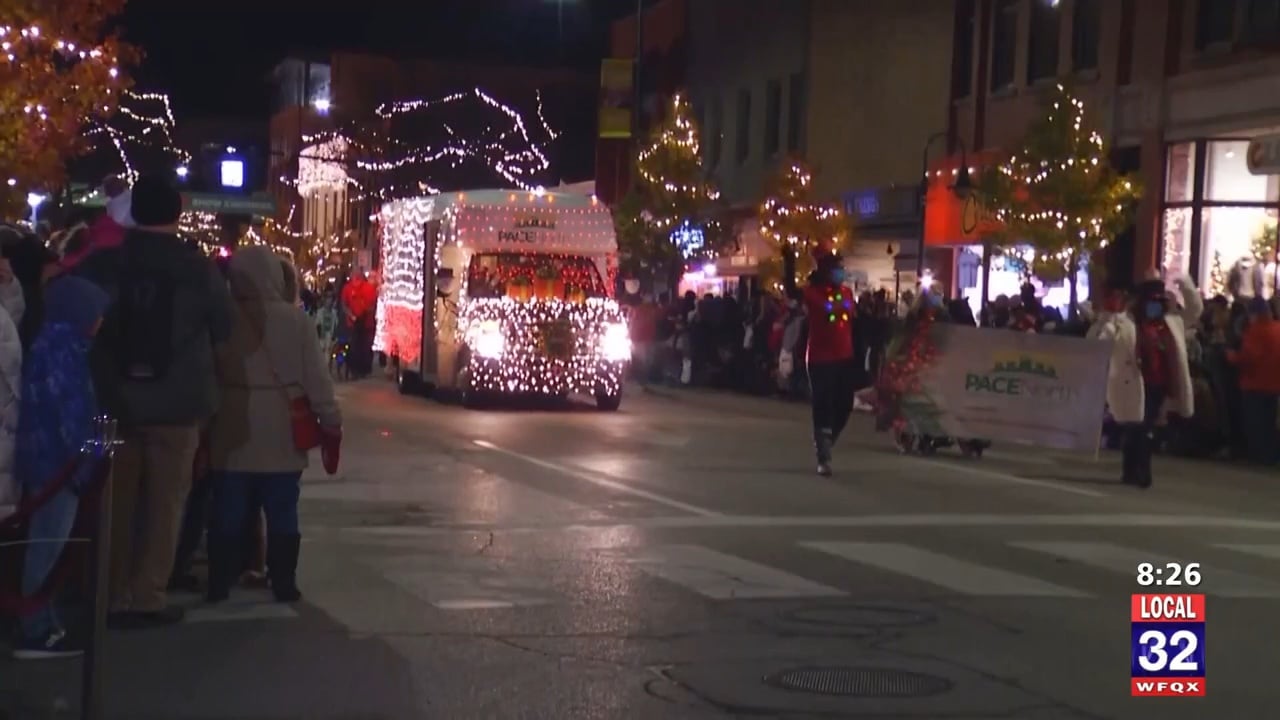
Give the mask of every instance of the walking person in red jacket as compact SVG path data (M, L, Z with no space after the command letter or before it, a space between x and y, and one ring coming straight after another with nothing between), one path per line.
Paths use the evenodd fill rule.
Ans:
M810 382L814 440L819 474L825 477L832 474L832 447L847 423L853 408L856 372L852 325L856 312L854 291L845 284L845 274L840 256L831 250L821 250L817 257L817 267L803 293L804 304L808 320L807 365Z

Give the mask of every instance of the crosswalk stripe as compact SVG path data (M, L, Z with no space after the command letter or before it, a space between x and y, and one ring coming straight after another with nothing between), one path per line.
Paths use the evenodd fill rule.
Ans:
M1280 545L1274 544L1218 544L1213 546L1241 553L1274 560L1280 560Z
M963 594L977 596L1038 597L1089 597L1085 593L1012 572L967 562L959 559L899 543L819 542L802 542L801 546L823 553L909 577Z
M647 574L675 584L714 600L841 597L847 595L843 591L794 575L740 558L695 545L668 545L645 550L641 555L628 558L628 562Z
M1097 542L1011 542L1011 546L1042 553L1077 562L1095 568L1129 575L1136 578L1138 565L1149 562L1159 569L1170 562L1183 566L1195 560L1177 559L1123 546ZM1248 575L1215 568L1202 566L1200 570L1202 578L1199 586L1160 586L1163 591L1201 592L1212 595L1231 598L1280 598L1280 585Z

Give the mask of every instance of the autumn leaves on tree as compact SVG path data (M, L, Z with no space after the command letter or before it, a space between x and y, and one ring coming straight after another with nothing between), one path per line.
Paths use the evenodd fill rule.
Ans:
M14 212L24 206L27 193L52 189L62 181L66 162L87 149L83 129L92 118L110 116L115 110L122 92L128 85L122 68L137 59L137 52L108 31L110 19L123 10L126 0L7 0L0 5L0 108L0 165L8 174L0 185L0 210Z

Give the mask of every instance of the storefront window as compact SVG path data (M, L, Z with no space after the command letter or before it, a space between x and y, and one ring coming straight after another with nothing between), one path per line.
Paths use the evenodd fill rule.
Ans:
M1206 156L1206 171L1205 200L1220 202L1274 202L1280 199L1280 178L1274 176L1254 175L1249 172L1246 158L1249 142L1245 140L1209 141Z
M1030 275L1029 262L1035 255L1029 246L1017 246L991 258L989 299L993 300L1002 295L1008 298L1018 297L1024 284L1029 282L1035 287L1037 296L1043 306L1054 308L1066 316L1070 305L1070 282L1065 280L1057 283L1046 283ZM957 278L960 295L967 301L976 316L980 311L983 297L981 262L983 249L981 245L961 247L957 257ZM1087 269L1083 263L1080 271L1077 275L1077 300L1082 302L1089 299L1089 278Z
M1162 224L1162 244L1163 248L1162 269L1171 276L1185 275L1189 272L1191 249L1191 223L1193 210L1190 206L1165 209Z
M1168 179L1166 187L1166 201L1173 203L1193 201L1195 172L1195 148L1194 143L1183 143L1169 146L1167 164Z
M1243 263L1250 263L1275 249L1277 214L1276 208L1252 207L1204 207L1202 214L1200 266L1197 282L1208 296L1226 292L1228 277L1233 267Z

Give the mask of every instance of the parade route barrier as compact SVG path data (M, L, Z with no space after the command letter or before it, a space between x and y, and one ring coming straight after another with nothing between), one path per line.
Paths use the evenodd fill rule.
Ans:
M913 433L937 437L974 438L1067 450L1097 453L1101 435L1111 344L1073 337L989 330L936 322L923 330L921 337L904 351L908 357L896 359L902 390L899 411Z

